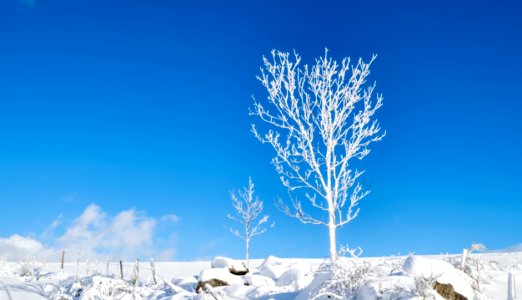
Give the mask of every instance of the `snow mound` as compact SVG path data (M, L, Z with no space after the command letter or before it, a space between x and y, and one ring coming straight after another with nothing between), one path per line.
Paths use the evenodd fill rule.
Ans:
M262 263L259 268L258 274L268 277L277 282L280 277L293 265L277 257L273 256L269 256Z
M287 270L280 276L276 282L277 286L289 286L293 288L293 290L299 290L304 288L309 285L312 281L314 276L311 267L305 264L294 266Z
M259 274L267 277L275 281L279 281L278 280L282 274L286 272L288 270L288 266L280 265L274 265L272 266L264 267L259 270Z
M272 279L268 277L256 274L249 274L244 277L245 283L246 283L251 286L255 287L266 286L275 286L276 284L273 279Z
M188 291L195 291L197 284L198 280L194 277L193 276L189 276L176 281L175 284L180 287Z
M268 256L263 262L260 267L260 268L264 268L274 266L279 266L287 264L280 258L273 256Z
M215 256L211 262L211 268L229 268L235 265L240 265L241 263L233 259L221 256L217 256L216 258Z
M81 295L81 300L88 300L107 299L111 298L118 299L126 299L128 295L131 300L130 294L131 290L125 281L117 279L96 276L92 278L92 285L87 288Z

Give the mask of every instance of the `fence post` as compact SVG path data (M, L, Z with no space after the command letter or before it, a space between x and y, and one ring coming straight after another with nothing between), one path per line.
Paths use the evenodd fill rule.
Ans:
M61 257L61 270L63 274L64 271L64 262L65 250L62 250Z
M106 275L108 278L109 274L109 263L110 265L109 257L107 257L106 266Z
M464 272L465 268L466 262L468 254L468 250L467 249L463 249L463 251L461 259L461 270L463 270Z
M157 284L156 275L155 265L154 260L152 257L150 260L150 265L152 272L152 276L154 284Z
M139 279L139 259L136 259L134 270L134 275L133 282L134 280L134 285L136 285Z
M121 260L119 261L120 267L120 272L121 278L122 280L124 276L123 273L123 265Z
M512 300L516 299L516 294L515 285L514 274L511 272L509 272L508 275L508 300Z

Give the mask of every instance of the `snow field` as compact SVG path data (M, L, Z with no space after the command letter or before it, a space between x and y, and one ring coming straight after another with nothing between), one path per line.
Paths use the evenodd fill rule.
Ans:
M106 265L89 263L89 275L86 264L67 263L63 273L58 263L0 263L0 299L16 300L21 299L54 299L58 300L73 299L93 300L98 299L237 299L360 299L364 300L379 299L443 299L433 288L434 282L451 284L455 292L469 299L508 299L508 273L512 273L514 277L514 291L522 291L522 253L491 253L470 255L466 271L460 271L460 255L418 256L370 258L340 258L334 263L319 259L283 259L271 256L263 260L251 260L249 272L242 276L230 274L229 268L244 269L242 261L217 256L212 262L156 262L156 284L145 262L140 268L140 276L136 281L131 267L134 263L124 263L124 279L120 278L118 266L110 266L110 275L106 275ZM227 282L226 286L203 285L205 291L196 292L197 285L212 280Z

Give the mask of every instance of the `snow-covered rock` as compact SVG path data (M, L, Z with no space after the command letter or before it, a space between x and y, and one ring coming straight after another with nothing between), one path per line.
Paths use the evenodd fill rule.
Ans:
M237 265L241 263L233 259L221 256L217 256L216 258L215 256L211 262L211 268L229 268L235 265Z
M457 269L446 261L431 259L412 255L406 259L403 265L403 270L408 274L415 277L433 278L436 281L443 284L451 284L456 292L469 299L474 299L475 294L472 288L472 279L466 274L460 270Z
M212 279L217 279L225 282L229 285L244 285L244 281L242 277L235 275L231 274L228 269L229 268L209 268L211 269L206 269L201 272L198 278L199 282L204 282L208 281Z
M249 271L245 264L241 261L235 260L230 258L219 256L213 259L211 263L211 268L228 268L231 273L237 275L243 275L245 274Z

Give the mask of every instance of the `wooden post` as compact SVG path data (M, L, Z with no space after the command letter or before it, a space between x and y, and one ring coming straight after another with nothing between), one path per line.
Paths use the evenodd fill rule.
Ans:
M152 257L150 260L150 265L152 272L152 276L154 284L157 284L156 275L155 265L154 260Z
M510 300L515 300L516 298L516 290L515 288L516 284L514 278L514 274L511 272L509 272L508 277L508 295L507 299Z
M138 282L139 278L139 259L136 259L134 271L134 276L133 281L135 286Z
M119 261L120 267L120 271L121 279L125 278L124 277L123 270L123 265L121 260Z
M61 257L61 270L63 274L64 271L64 260L65 252L66 251L62 250Z

